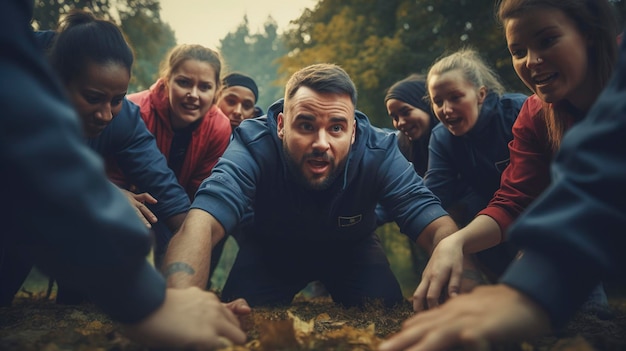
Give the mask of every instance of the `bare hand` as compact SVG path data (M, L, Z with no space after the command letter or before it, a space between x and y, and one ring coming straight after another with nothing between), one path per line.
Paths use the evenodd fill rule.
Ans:
M157 222L157 218L144 203L152 204L156 204L158 201L148 193L144 193L136 194L124 189L120 189L127 197L129 201L134 208L138 216L144 223L149 228L151 228L153 224Z
M413 309L417 312L438 306L446 296L454 297L461 291L461 284L464 262L465 258L463 254L463 250L461 245L450 236L441 240L434 250L422 274L422 279L415 291L413 295Z
M247 315L251 313L251 308L245 299L241 298L240 298L230 302L223 304L232 312L237 316L239 317Z
M132 339L139 342L148 347L187 349L194 350L211 350L216 348L225 347L232 343L243 344L246 340L246 335L241 329L237 318L226 305L221 302L215 294L194 287L185 289L167 289L166 298L162 306L138 324L128 326L126 334Z
M549 319L545 311L525 295L506 285L478 286L473 292L457 296L438 308L420 313L404 322L402 330L379 345L379 351L407 350L414 351L430 351L445 350L455 347L461 347L472 350L488 350L491 343L520 341L546 333L550 331Z

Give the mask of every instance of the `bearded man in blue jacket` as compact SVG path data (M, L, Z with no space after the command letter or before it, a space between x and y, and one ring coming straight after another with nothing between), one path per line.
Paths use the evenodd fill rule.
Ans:
M356 110L357 93L353 82L343 69L333 64L316 64L304 68L294 74L287 83L285 98L270 106L267 116L243 121L225 153L198 191L182 228L172 239L165 258L165 274L172 287L206 286L212 247L227 234L239 227L239 252L222 292L224 301L243 296L252 306L288 304L299 291L312 281L319 280L325 285L333 300L346 306L358 306L369 300L380 300L388 307L403 301L402 293L375 232L376 224L375 208L378 202L388 209L401 231L430 251L438 241L457 230L455 224L398 149L395 136L371 125L365 115ZM454 286L459 287L461 282L450 282Z

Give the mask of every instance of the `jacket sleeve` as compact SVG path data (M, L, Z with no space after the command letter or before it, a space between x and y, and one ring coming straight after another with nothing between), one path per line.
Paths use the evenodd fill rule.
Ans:
M429 144L429 157L428 168L424 180L425 185L439 198L444 208L446 208L454 202L454 191L459 185L456 183L459 181L458 172L453 165L452 155L449 154L446 144L445 137L439 132L449 133L444 129L436 129L432 132Z
M260 176L260 160L254 158L249 149L250 145L244 141L240 134L236 132L234 136L223 155L213 169L211 175L202 182L190 207L201 209L213 215L229 234L233 232L235 227L240 224L245 215L253 205L256 194L258 180ZM253 146L263 150L268 150L268 156L270 153L267 144L261 141ZM263 139L269 139L268 134Z
M105 177L100 158L86 147L82 138L77 116L62 93L62 89L37 47L29 25L30 15L26 1L9 0L4 3L0 18L0 103L0 158L3 201L9 205L2 210L2 242L17 241L35 252L38 266L47 273L75 284L93 296L96 303L114 319L125 322L134 322L143 318L160 306L164 298L165 286L164 280L150 265L145 258L150 248L150 239L146 230L123 195Z
M150 206L159 218L168 218L174 215L188 211L190 201L185 191L178 181L172 170L168 167L166 158L159 150L153 135L147 128L140 115L139 107L125 98L122 110L109 126L115 135L116 153L115 157L118 165L131 184L136 185L141 192L147 192L157 199L158 203Z
M510 239L522 247L524 254L512 264L501 280L527 294L547 310L556 326L563 325L599 282L609 275L624 271L626 267L626 256L623 252L626 242L624 231L626 224L626 186L623 178L626 173L626 46L622 46L619 66L607 88L601 95L585 120L572 128L565 136L552 169L554 182L510 229Z
M396 138L393 136L381 163L375 162L382 184L380 204L391 215L398 225L401 232L406 234L414 242L424 229L434 220L448 214L443 208L438 198L426 187L422 178L415 172L413 167L400 152L396 146Z
M550 172L549 168L553 152L547 146L547 137L544 120L540 112L541 104L538 97L534 96L526 100L513 126L513 139L509 144L510 162L502 174L500 187L496 192L486 208L477 214L490 215L499 225L503 234L513 221L543 192L550 182Z

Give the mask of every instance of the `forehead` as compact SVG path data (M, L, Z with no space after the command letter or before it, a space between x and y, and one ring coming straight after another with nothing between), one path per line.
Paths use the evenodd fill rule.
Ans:
M469 89L473 89L473 85L468 81L464 78L462 72L459 70L452 70L444 73L440 74L433 75L429 82L428 87L431 95L437 95L444 94L457 91L464 91Z
M254 102L254 93L248 88L241 86L231 86L229 87L225 87L222 91L222 96L228 96L242 100L248 100Z
M530 40L541 35L542 33L551 29L556 30L577 30L575 23L567 14L559 9L548 7L536 8L525 11L514 17L507 19L504 24L506 38L509 45L515 44L519 41L523 41Z
M85 64L83 74L78 74L74 82L85 87L105 91L109 91L114 93L125 92L128 88L130 77L130 72L123 64L114 62L100 63L90 61Z
M172 76L178 76L180 75L205 81L215 81L216 75L214 67L210 64L206 62L193 59L189 59L182 62L176 69L172 71Z
M349 119L354 119L355 108L349 94L323 93L318 92L308 87L300 87L291 98L285 101L285 113L292 118L298 115L304 114L319 118L326 117L341 117Z
M387 99L386 105L389 110L393 110L398 109L405 107L411 106L410 104L404 101L399 99L392 98L388 100Z

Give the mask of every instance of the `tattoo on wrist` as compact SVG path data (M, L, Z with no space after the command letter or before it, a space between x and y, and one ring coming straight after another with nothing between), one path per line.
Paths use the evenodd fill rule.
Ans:
M193 275L195 274L195 270L188 264L183 262L176 262L169 264L165 269L163 274L166 278L176 273L182 272L187 274L189 275Z

